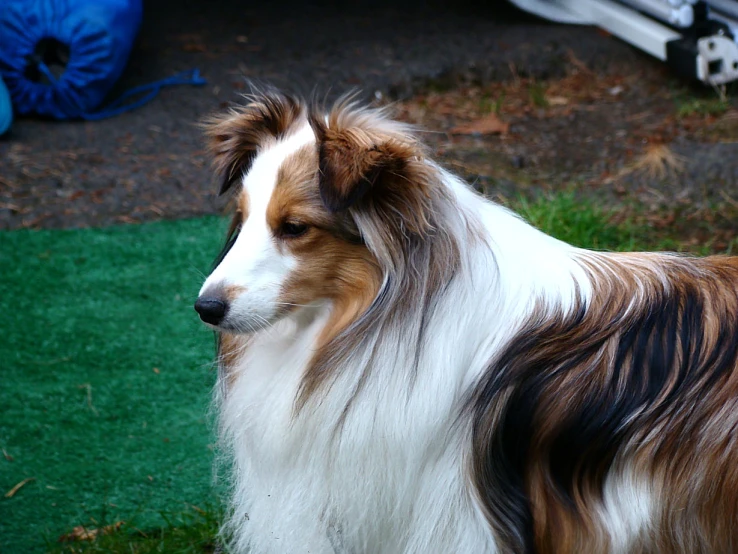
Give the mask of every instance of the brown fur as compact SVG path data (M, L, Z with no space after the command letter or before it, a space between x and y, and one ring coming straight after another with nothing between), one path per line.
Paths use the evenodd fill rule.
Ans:
M348 101L342 101L328 114L327 123L320 114L312 113L309 119L318 140L319 192L324 205L330 212L349 218L365 244L364 249L371 262L363 262L364 270L358 273L352 295L340 298L339 307L324 331L321 344L305 377L297 405L300 409L325 382L336 376L332 370L374 333L379 323L388 326L399 322L411 310L428 310L436 295L452 277L459 263L459 247L444 230L444 221L438 218L444 211L456 213L453 203L424 159L424 151L407 128L391 122L375 111L359 109ZM401 329L408 342L420 344L424 328ZM395 291L390 295L380 293L379 286L383 278L397 281L384 291ZM357 394L371 369L362 367ZM343 272L349 277L356 269Z
M698 260L644 254L594 255L582 261L591 273L596 289L591 303L570 315L554 315L539 311L490 372L491 378L477 394L473 472L479 494L509 552L568 553L609 551L609 539L597 516L607 475L626 467L651 486L658 517L652 529L646 530L630 551L648 553L735 552L738 548L738 306L738 259L717 257ZM491 496L513 497L509 483L517 483L527 501L505 502ZM506 522L505 515L518 512L518 517Z
M321 117L313 116L310 120L319 142L320 193L325 205L330 211L339 212L355 206L357 210L370 210L394 227L401 223L410 233L426 237L435 230L433 211L434 196L442 195L446 192L434 182L436 178L433 171L424 161L425 155L423 148L405 128L399 125L390 126L373 112L358 110L350 103L339 104L329 114L327 124Z
M276 237L284 221L300 222L308 225L306 233L298 237L284 239L279 242L279 247L289 250L299 261L298 268L284 285L279 299L285 312L319 299L328 299L334 302L331 318L322 334L317 346L318 350L335 338L337 334L366 311L378 292L381 281L381 272L376 261L362 241L355 226L345 214L336 214L327 210L318 193L316 180L317 154L314 148L304 147L284 161L278 172L276 187L267 209L267 220Z
M239 216L242 221L247 221L249 214L249 199L248 195L244 194L240 194L237 199L237 206L236 215Z
M238 376L237 372L238 362L250 343L251 339L251 335L238 334L226 332L220 332L218 335L218 368L223 394L227 394L227 392L234 384Z

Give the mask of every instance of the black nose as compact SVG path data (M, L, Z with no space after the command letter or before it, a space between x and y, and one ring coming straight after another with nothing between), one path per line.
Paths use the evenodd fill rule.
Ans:
M197 299L194 306L202 321L213 325L217 325L222 321L225 316L227 309L226 303L216 298L208 297L202 297Z

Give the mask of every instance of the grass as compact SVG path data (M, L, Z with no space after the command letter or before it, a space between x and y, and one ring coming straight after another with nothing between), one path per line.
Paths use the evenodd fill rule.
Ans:
M649 242L644 229L639 228L629 223L616 224L612 222L611 211L604 209L589 201L578 200L572 192L566 192L553 195L541 196L532 201L521 197L510 206L532 224L547 233L559 239L583 248L618 251L647 249Z
M672 96L675 106L677 118L684 118L692 116L719 116L730 110L738 96L738 90L732 82L730 85L719 87L716 90L692 87L674 87L672 91Z
M503 91L493 99L489 94L484 94L480 100L480 112L484 114L493 113L497 115L500 115L506 96L505 91Z
M558 192L530 200L522 197L509 203L510 207L539 229L566 242L588 249L608 251L670 251L703 256L713 254L734 254L738 246L738 239L734 233L735 206L715 205L706 211L691 213L675 208L667 212L652 213L640 210L638 206L611 205L604 206L589 198L579 198L572 192ZM725 222L731 222L726 229Z
M5 268L0 305L5 315L0 346L6 386L0 389L0 445L8 457L0 459L0 484L5 492L26 478L33 478L8 499L0 497L0 552L103 553L212 553L222 510L211 487L211 438L205 418L213 375L208 368L212 353L212 336L198 324L190 304L220 242L224 223L214 218L95 230L66 231L18 231L1 233L0 263ZM631 219L620 217L611 208L577 199L573 193L560 193L531 200L519 199L511 206L535 226L565 241L597 250L630 250L680 248L680 244ZM90 541L58 543L56 538L78 526L98 530L124 520L121 528Z
M167 526L163 514L184 512L189 504L202 505L216 498L212 487L212 440L207 414L212 383L213 336L198 321L191 304L222 238L223 226L219 219L209 218L95 230L3 232L0 236L1 293L0 356L3 377L0 398L0 495L27 481L10 498L0 497L0 552L38 552L77 525L97 527L132 520L141 529Z
M694 115L709 115L714 116L721 115L730 109L731 104L728 100L719 98L690 98L682 101L677 104L677 117L682 118Z
M217 534L222 511L218 506L202 508L194 507L182 512L160 514L167 524L163 528L143 530L136 528L135 524L129 523L115 533L103 535L93 541L77 542L49 545L49 554L169 554L208 554L215 551Z
M546 98L546 84L539 82L533 82L529 88L529 92L530 100L533 105L538 108L547 108L549 104Z

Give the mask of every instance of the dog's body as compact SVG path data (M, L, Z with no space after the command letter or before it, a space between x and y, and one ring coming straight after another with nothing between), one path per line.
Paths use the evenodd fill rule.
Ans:
M530 552L553 553L738 552L738 258L695 259L659 254L606 254L580 250L542 234L506 210L479 197L462 182L427 159L409 130L377 112L343 104L326 116L315 114L295 100L266 93L244 108L213 121L208 128L217 165L225 177L223 190L235 189L238 208L229 247L201 291L197 311L220 332L220 394L221 435L234 460L232 510L226 531L236 552L391 554Z

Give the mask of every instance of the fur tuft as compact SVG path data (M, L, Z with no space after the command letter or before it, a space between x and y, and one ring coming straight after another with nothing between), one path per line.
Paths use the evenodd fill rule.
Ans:
M246 105L233 108L224 114L213 116L202 123L209 142L209 150L213 160L214 169L221 178L219 195L223 195L247 172L260 149L277 140L284 137L294 124L304 113L304 104L296 98L272 90L256 91L245 97L248 101Z

